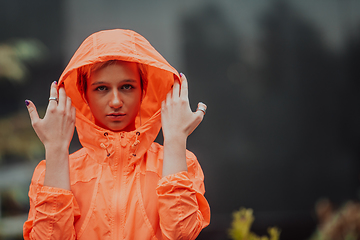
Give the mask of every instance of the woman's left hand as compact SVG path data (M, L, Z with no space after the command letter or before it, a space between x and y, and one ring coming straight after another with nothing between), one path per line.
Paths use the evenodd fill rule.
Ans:
M186 139L196 128L201 122L205 114L206 109L206 105L202 103L199 103L198 108L196 112L192 112L189 102L188 93L188 83L186 78L184 74L180 74L182 82L180 87L180 83L176 80L174 84L173 88L167 95L166 99L162 103L162 108L161 112L162 120L162 124L164 139L170 140L174 138L184 137Z

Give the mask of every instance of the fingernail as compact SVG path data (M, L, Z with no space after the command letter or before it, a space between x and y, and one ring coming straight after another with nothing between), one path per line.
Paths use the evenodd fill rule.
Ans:
M27 100L25 100L26 107L27 106L31 103Z
M57 85L57 81L52 82L56 85Z

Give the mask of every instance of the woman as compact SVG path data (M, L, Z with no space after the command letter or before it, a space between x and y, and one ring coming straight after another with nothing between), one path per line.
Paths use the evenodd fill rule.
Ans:
M49 104L44 119L39 118L34 104L30 100L26 101L33 127L45 147L46 159L39 164L35 170L30 187L30 210L28 219L24 225L24 239L195 239L203 228L210 223L210 210L204 195L203 173L195 156L185 148L188 135L201 123L207 107L200 102L196 112L192 112L189 106L186 77L175 70L166 61L143 37L133 31L116 29L96 33L88 37L76 52L61 76L58 83L52 83L50 93ZM69 156L68 150L75 125L83 148ZM162 126L165 146L153 142Z

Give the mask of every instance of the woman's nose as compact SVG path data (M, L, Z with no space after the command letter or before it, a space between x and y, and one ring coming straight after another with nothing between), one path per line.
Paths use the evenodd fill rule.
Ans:
M110 107L114 108L118 108L122 107L123 103L120 95L118 91L117 92L116 90L112 92L111 97L109 104Z

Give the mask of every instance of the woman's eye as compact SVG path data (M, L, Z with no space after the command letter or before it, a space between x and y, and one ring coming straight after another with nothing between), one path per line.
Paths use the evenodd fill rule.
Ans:
M98 91L102 91L106 90L106 87L104 86L100 86L95 89Z
M129 90L133 88L133 86L131 85L126 84L128 85L124 85L122 88L126 90Z

